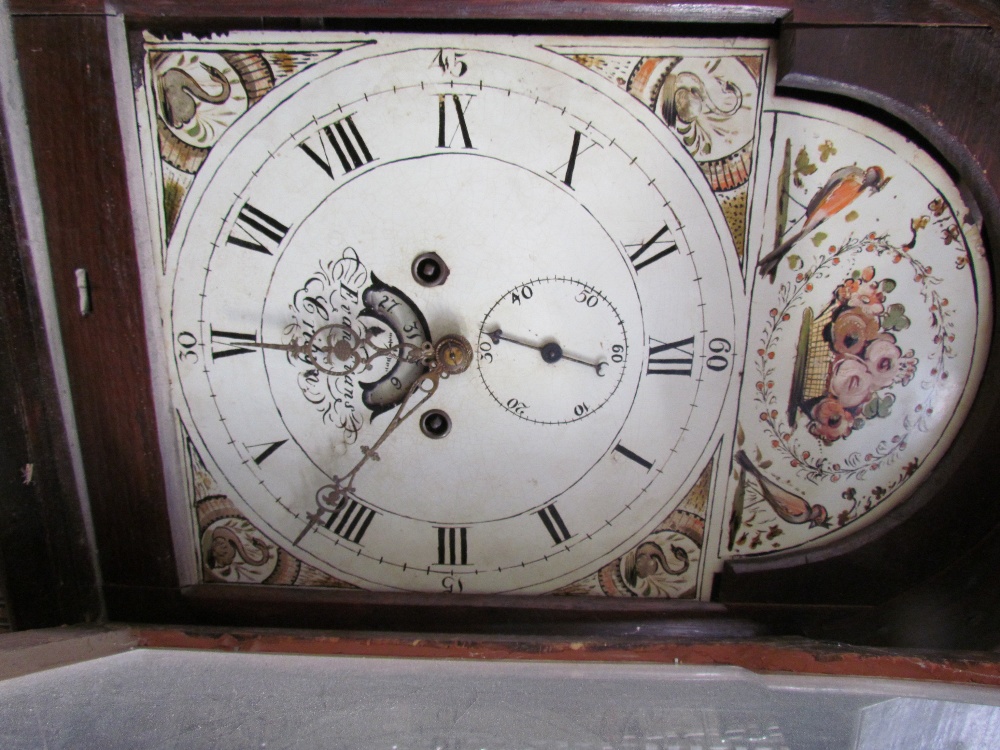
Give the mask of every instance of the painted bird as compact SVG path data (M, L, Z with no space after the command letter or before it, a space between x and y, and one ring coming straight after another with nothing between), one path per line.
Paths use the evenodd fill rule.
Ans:
M780 261L798 241L809 234L829 218L846 208L867 189L873 194L881 190L892 178L886 178L882 169L877 166L872 166L864 170L854 165L835 170L824 186L810 201L806 209L802 228L782 243L774 250L759 261L758 266L761 277L768 276L774 283L777 267Z
M825 507L818 504L812 505L802 498L792 493L766 478L752 462L743 450L739 450L735 456L738 463L757 480L763 497L782 520L792 524L799 524L808 523L810 528L821 526L825 528L829 528L828 515Z

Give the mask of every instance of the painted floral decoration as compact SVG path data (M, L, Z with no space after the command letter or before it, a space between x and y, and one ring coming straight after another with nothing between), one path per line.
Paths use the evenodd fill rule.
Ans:
M821 327L823 341L817 346L806 345L799 353L799 357L807 357L814 370L828 362L821 392L803 390L798 405L809 417L808 431L828 445L845 438L865 425L866 420L888 416L895 398L888 389L895 384L907 385L916 373L917 361L911 349L904 353L898 345L895 333L909 327L903 304L887 304L887 297L897 285L892 279L875 280L875 267L869 266L855 271L835 289L830 307L805 325Z

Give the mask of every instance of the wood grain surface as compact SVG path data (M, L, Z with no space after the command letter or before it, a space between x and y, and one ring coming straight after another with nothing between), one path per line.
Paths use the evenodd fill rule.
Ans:
M80 505L76 500L75 487L38 305L30 262L20 255L17 248L24 233L20 213L9 188L13 174L4 123L0 118L0 629L44 627L97 619L100 613L100 602L90 558Z
M684 21L741 23L755 20L763 22L785 19L795 24L824 26L868 24L885 25L944 25L975 26L984 24L978 16L979 2L944 3L927 0L874 0L863 3L847 3L830 0L747 0L737 3L720 0L654 0L643 2L631 0L469 0L463 3L452 0L341 0L287 0L277 3L260 0L219 0L210 4L193 0L119 0L112 2L97 0L10 0L11 12L15 14L85 14L120 13L138 20L193 17L235 18L243 17L342 18L590 20L597 21Z
M106 583L175 587L177 580L169 531L152 398L133 233L107 45L104 17L55 16L18 18L14 26L27 111L36 157L36 166L61 326L103 575ZM80 267L88 271L94 304L92 315L79 315L75 270Z

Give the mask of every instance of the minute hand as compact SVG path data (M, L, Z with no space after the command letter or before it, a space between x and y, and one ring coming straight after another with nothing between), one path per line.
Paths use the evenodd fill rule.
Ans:
M598 376L604 377L603 368L607 366L607 362L603 361L594 362L585 360L565 353L559 344L554 342L538 345L507 335L499 328L487 334L493 343L497 344L501 341L505 341L538 351L544 361L551 364L563 359L583 365L595 370Z

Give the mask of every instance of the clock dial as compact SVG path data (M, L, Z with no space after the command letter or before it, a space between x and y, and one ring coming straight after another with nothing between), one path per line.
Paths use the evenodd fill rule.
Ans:
M570 422L591 416L611 398L624 377L628 348L625 325L612 302L594 286L567 277L546 277L532 280L507 291L485 316L479 335L479 372L484 384L498 404L517 417L541 424L557 424Z
M170 331L179 404L200 449L241 509L297 557L362 587L439 591L545 591L587 574L626 550L679 502L714 442L740 360L735 348L734 273L718 231L720 214L681 145L658 136L652 115L606 81L581 82L577 65L523 41L475 39L457 49L440 50L419 37L392 37L322 64L287 81L228 130L209 155L184 205L170 249L172 289Z

